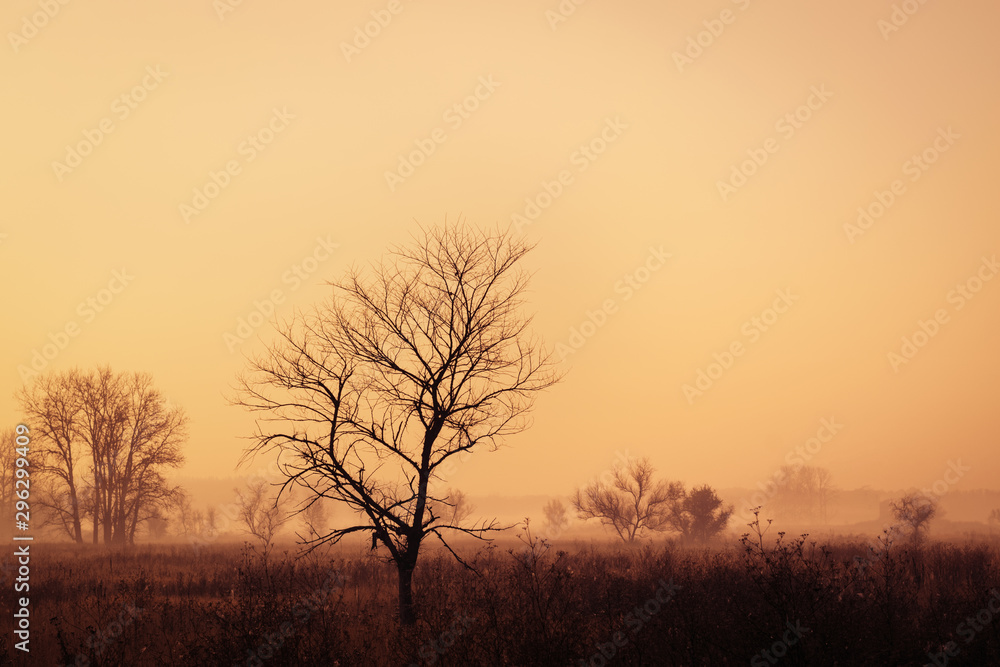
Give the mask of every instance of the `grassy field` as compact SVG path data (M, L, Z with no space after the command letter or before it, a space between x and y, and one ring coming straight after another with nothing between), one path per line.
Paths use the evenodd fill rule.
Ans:
M296 559L294 551L275 550L266 561L246 546L218 545L195 551L188 545L151 545L116 552L65 545L34 544L31 562L31 654L15 651L9 630L0 640L7 663L39 665L552 665L916 665L931 664L972 665L1000 663L1000 545L933 543L920 547L850 539L826 545L799 538L753 535L741 544L719 545L711 549L687 549L664 543L629 548L612 545L561 545L565 551L529 539L467 550L471 571L446 554L427 551L414 578L420 618L416 627L400 629L395 619L396 580L393 566L359 550L336 549ZM10 620L13 610L12 593L7 592L3 613Z

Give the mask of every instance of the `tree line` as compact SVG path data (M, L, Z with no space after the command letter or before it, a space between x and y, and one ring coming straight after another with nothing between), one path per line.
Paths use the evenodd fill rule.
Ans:
M576 491L570 503L582 520L597 519L602 525L612 528L623 542L632 543L637 539L656 532L673 531L684 541L703 544L720 534L726 528L733 513L733 506L724 504L715 490L706 484L688 490L681 482L653 479L655 472L649 458L629 460L611 471L610 480L596 480ZM568 522L564 509L559 501L554 501L545 507L546 523L558 531Z
M398 611L401 625L413 625L417 618L412 579L422 547L432 537L460 561L449 540L458 533L484 539L505 528L495 521L467 522L472 509L462 493L443 487L448 464L471 452L495 450L530 425L528 417L537 395L562 379L551 353L530 331L531 317L523 312L529 275L520 264L533 247L508 229L480 230L462 223L421 229L411 244L398 246L369 267L355 268L332 284L331 297L276 326L278 336L259 354L249 360L233 402L255 414L258 426L243 461L261 454L274 455L282 482L274 498L261 483L239 493L239 516L267 550L282 522L281 499L302 498L297 509L309 521L308 548L335 543L351 535L371 540L372 550L396 566L398 585ZM42 375L16 394L33 432L33 462L41 484L32 497L48 511L49 520L80 544L89 521L93 542L133 543L139 525L158 519L174 504L198 524L180 489L169 484L164 473L182 464L187 421L182 411L171 407L146 374L115 373L108 367ZM724 530L734 511L707 485L686 489L680 482L656 481L650 461L641 458L616 469L610 481L597 481L577 491L572 503L580 518L600 520L628 543L650 532L672 530L689 541L704 543ZM804 468L788 475L788 510L825 514L829 477ZM348 508L349 518L327 526L319 509L329 500ZM927 507L901 508L916 522L929 520Z
M181 490L167 481L165 471L183 465L181 447L187 436L187 418L179 408L170 407L162 393L154 387L151 376L143 373L116 373L106 366L87 371L77 370L45 373L15 393L32 434L32 505L42 510L44 523L58 527L74 542L83 543L85 525L90 524L92 543L133 544L138 528L149 520L161 517L179 498Z

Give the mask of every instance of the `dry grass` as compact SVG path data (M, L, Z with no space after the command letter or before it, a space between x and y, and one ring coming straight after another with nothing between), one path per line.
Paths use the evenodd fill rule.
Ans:
M672 544L631 548L580 545L569 554L529 538L513 547L486 547L466 554L478 573L463 568L446 554L425 553L414 581L421 619L415 628L400 628L395 620L395 571L372 556L342 551L296 559L293 554L276 552L265 562L252 549L220 545L195 552L187 546L147 546L117 553L65 545L34 545L31 566L32 634L30 664L171 665L603 665L602 647L615 665L707 665L752 664L809 665L922 665L949 641L956 641L961 651L948 665L1000 665L1000 617L983 627L968 643L959 623L986 607L992 590L1000 588L1000 548L985 544L908 546L844 542L823 546L805 540L752 535L741 545L691 551ZM790 622L809 629L775 664L760 655L782 638ZM680 586L662 603L652 601L665 582ZM14 655L10 633L4 635L2 655ZM12 599L7 595L3 612L10 619Z

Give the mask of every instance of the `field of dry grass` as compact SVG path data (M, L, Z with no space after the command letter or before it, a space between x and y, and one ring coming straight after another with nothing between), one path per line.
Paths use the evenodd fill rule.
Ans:
M395 619L395 573L392 565L357 551L336 550L297 559L294 553L275 550L266 561L249 548L221 544L195 552L189 545L140 546L123 552L58 545L35 544L31 564L32 632L30 662L13 649L11 633L4 633L1 653L16 664L49 665L673 665L934 665L929 653L952 665L1000 665L1000 552L998 545L932 543L921 548L852 541L823 545L804 539L767 535L738 544L698 550L663 544L630 548L579 544L564 551L530 540L467 551L471 571L446 554L426 552L414 580L420 618L415 628L400 628ZM12 595L6 595L3 613L11 619Z

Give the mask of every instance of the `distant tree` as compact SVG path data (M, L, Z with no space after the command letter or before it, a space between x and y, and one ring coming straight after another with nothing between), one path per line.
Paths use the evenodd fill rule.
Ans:
M680 533L683 540L701 543L707 542L725 529L733 513L734 509L732 505L724 506L716 491L706 484L688 491L673 495L669 504L668 522L670 527Z
M327 507L322 498L313 498L311 502L301 509L301 515L303 523L307 536L307 541L312 541L323 535L327 534L328 528L328 512Z
M633 542L636 537L642 537L646 531L661 531L669 527L670 507L672 502L683 496L683 486L675 482L653 481L654 468L647 457L640 460L633 459L613 470L611 483L596 480L582 489L578 489L571 503L581 519L598 519L603 525L612 527L624 542Z
M12 427L0 430L0 511L4 517L2 530L0 534L4 539L9 538L11 531L11 521L14 517L15 499L16 501L15 486L16 479L15 475L16 461L19 456L16 450L16 441L17 435L16 430ZM29 454L28 459L30 468L31 455L29 442ZM30 431L28 435L30 441Z
M890 508L897 522L905 527L910 531L911 539L914 544L919 544L924 540L930 521L938 514L938 505L936 500L916 492L912 492L899 499L890 502Z
M826 523L828 519L828 504L833 491L832 475L828 469L816 466L798 465L784 465L779 470L779 484L770 504L776 516L789 521L801 521Z
M440 500L428 500L428 507L434 515L439 517L447 523L453 526L459 526L469 518L474 512L475 508L469 501L465 493L461 491L449 488Z
M47 522L61 526L73 541L83 543L81 498L84 492L81 459L87 452L86 445L79 436L81 397L76 389L79 372L70 371L65 373L46 373L35 379L30 386L18 390L15 394L31 428L33 485L38 490L33 499L39 508L47 510Z
M553 499L543 507L543 513L545 520L544 526L548 536L553 538L561 535L569 523L569 519L566 507L562 501L558 499Z
M180 447L186 438L186 418L178 408L168 409L165 396L154 387L151 376L143 373L114 374L108 366L81 377L80 390L83 397L84 432L89 434L96 491L105 544L132 543L138 526L149 518L158 516L175 502L180 489L169 485L164 475L165 469L181 467L184 460ZM99 521L94 519L95 530Z
M271 486L265 479L251 482L245 490L235 488L241 521L247 531L261 543L263 556L266 557L273 546L277 534L281 528L291 517L285 503L278 493L270 493Z
M167 531L169 523L166 518L157 516L158 517L151 517L147 522L147 526L151 537L158 540L167 536Z
M455 531L481 538L500 528L496 521L471 527L457 526L433 511L434 503L447 501L431 489L451 460L473 450L499 447L506 437L524 430L536 394L558 380L550 354L529 333L530 318L521 313L529 277L518 264L531 247L512 231L482 231L460 224L424 230L412 246L395 248L387 258L367 271L356 269L334 284L332 300L278 328L279 338L240 380L241 392L237 402L280 426L260 430L247 456L277 448L287 487L304 487L309 496L343 501L360 520L332 529L311 543L335 542L353 533L364 533L386 548L398 574L399 617L402 625L415 624L412 579L423 540L432 534L448 548L447 537Z
M218 529L218 515L216 505L209 505L206 510L205 517L205 527L208 534L215 535Z
M164 475L166 469L179 467L184 461L180 448L186 437L186 417L178 408L168 408L164 396L154 388L150 375L138 373L115 373L107 366L89 372L73 371L43 374L16 394L33 432L33 441L38 447L37 472L46 482L38 501L75 541L82 542L82 521L87 512L91 517L95 544L103 531L104 544L133 543L137 528L145 521L162 513L176 500L178 488L169 485Z
M1000 525L1000 507L992 510L988 516L988 524L990 527L991 535L994 528Z
M179 496L178 502L175 505L177 518L181 531L181 535L185 536L201 534L205 529L205 519L203 513L194 507L189 494L184 493Z

